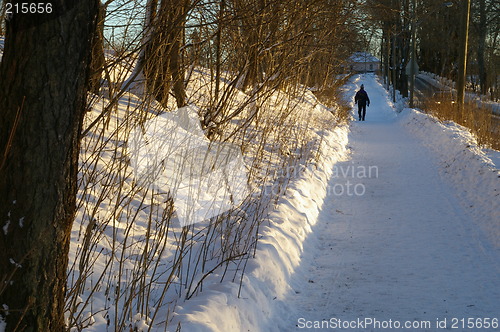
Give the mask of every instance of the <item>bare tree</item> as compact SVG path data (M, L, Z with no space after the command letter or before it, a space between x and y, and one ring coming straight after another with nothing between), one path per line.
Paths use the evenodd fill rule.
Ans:
M106 64L104 49L104 24L106 12L106 7L99 0L99 11L97 21L97 26L93 40L92 47L92 54L90 84L89 90L94 93L98 95L102 78Z
M370 0L367 5L369 10L370 17L370 21L374 24L378 25L382 31L382 62L386 81L391 82L394 87L399 90L405 95L407 94L407 78L404 69L409 58L410 32L408 2L404 2L393 0Z
M168 1L161 1L159 5L157 1L149 1L150 6L147 20L152 23L149 29L151 29L150 35L145 46L144 72L148 89L153 96L160 102L166 105L171 88L179 108L186 105L186 98L184 78L184 68L182 62L181 47L184 40L184 28L187 15L191 5L191 0L184 0L179 3L176 1L170 0Z

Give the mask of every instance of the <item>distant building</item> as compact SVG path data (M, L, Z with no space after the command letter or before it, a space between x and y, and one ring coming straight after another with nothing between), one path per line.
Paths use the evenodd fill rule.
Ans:
M348 60L348 65L351 72L377 72L380 68L380 60L376 57L366 52L355 52Z

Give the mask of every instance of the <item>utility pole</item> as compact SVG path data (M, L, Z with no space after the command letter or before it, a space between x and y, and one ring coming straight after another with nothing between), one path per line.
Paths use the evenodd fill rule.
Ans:
M462 19L461 30L459 62L458 72L457 87L457 101L459 109L460 110L464 109L463 108L465 97L466 74L467 62L468 36L469 22L471 1L467 0L462 2Z

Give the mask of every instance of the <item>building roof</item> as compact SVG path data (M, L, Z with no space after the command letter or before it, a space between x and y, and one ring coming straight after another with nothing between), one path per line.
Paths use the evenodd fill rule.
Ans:
M349 59L350 62L360 63L373 62L380 62L380 60L376 57L367 52L355 52Z

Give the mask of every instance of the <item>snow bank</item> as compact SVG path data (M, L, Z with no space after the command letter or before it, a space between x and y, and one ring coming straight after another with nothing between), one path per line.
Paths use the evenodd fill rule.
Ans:
M421 71L417 76L419 78L424 80L435 88L441 90L453 89L455 87L455 83L453 81L435 74L423 71Z
M348 128L331 130L338 124L335 116L306 89L290 93L279 90L272 94L251 96L232 88L224 80L220 85L231 92L227 112L242 111L240 115L227 123L221 132L228 135L209 143L200 127L199 118L210 104L214 86L211 75L201 70L193 70L188 88L189 107L177 110L173 97L165 109L157 103L127 92L119 99L115 109L100 118L109 101L107 97L98 99L86 116L84 127L89 129L81 143L79 207L72 232L68 274L68 309L66 315L71 330L102 331L130 328L140 331L173 331L179 326L185 331L236 331L271 326L269 322L279 309L273 300L288 290L288 276L298 264L303 240L310 231L322 200L323 173L330 172L332 155L343 155ZM223 173L239 174L243 162L251 177L247 184L251 193L243 205L205 223L194 223L201 215L187 215L194 210L213 216L225 208L228 196L233 204L239 191L229 190L245 176L229 179ZM295 178L290 191L286 191L290 178ZM227 143L233 143L240 147L237 152ZM243 122L254 116L253 123Z
M299 175L291 181L287 190L263 224L255 258L249 260L240 290L239 279L232 283L207 282L201 294L179 305L172 326L180 325L184 331L266 331L287 330L290 324L285 321L291 316L286 305L286 295L294 291L290 285L292 275L297 272L303 256L303 247L316 222L326 196L328 180L332 175L335 163L346 158L346 146L348 142L348 125L316 134L322 137L322 152L314 167L302 167ZM500 232L499 215L500 173L498 165L494 160L500 161L500 153L495 151L484 151L477 146L471 134L462 127L452 123L441 123L436 119L412 109L405 108L398 117L399 121L434 151L443 168L443 174L461 195L460 199L468 204L470 213L478 224L480 231L486 233L495 246L499 245ZM387 100L388 106L396 110L398 106ZM221 276L215 272L210 279L215 280ZM349 83L352 86L360 82L354 81Z
M442 175L449 180L463 203L467 205L471 214L481 230L483 231L494 247L500 247L500 151L481 149L473 136L467 129L453 122L441 122L431 115L427 115L413 109L405 109L401 114L400 118L403 124L438 156L439 162L442 168Z
M243 279L241 290L237 279L234 283L209 283L198 296L178 306L172 326L181 323L182 330L190 331L271 331L285 323L275 321L276 317L287 317L286 309L281 301L291 289L289 285L290 278L300 263L304 240L311 233L327 193L327 184L335 163L345 157L349 128L347 124L328 131L316 132L317 138L321 140L321 154L313 165L303 165L294 166L292 171L293 179L290 183L284 196L279 199L275 208L263 222L255 258L249 260ZM311 112L322 112L316 106ZM216 272L211 278L221 278Z
M419 78L424 80L435 88L441 90L454 90L456 85L454 81L429 72L421 72L418 76ZM490 108L495 114L500 115L500 103L491 101L489 96L483 95L479 95L478 93L466 91L466 100L475 101L478 106Z
M164 193L165 201L172 197L181 226L185 226L203 221L212 218L240 205L248 194L247 186L248 176L239 146L229 143L212 142L205 136L198 119L198 109L192 105L178 109L176 112L165 113L151 119L141 126L134 128L130 135L128 151L131 156L131 164L134 170L135 180L143 187L148 187L160 194Z

